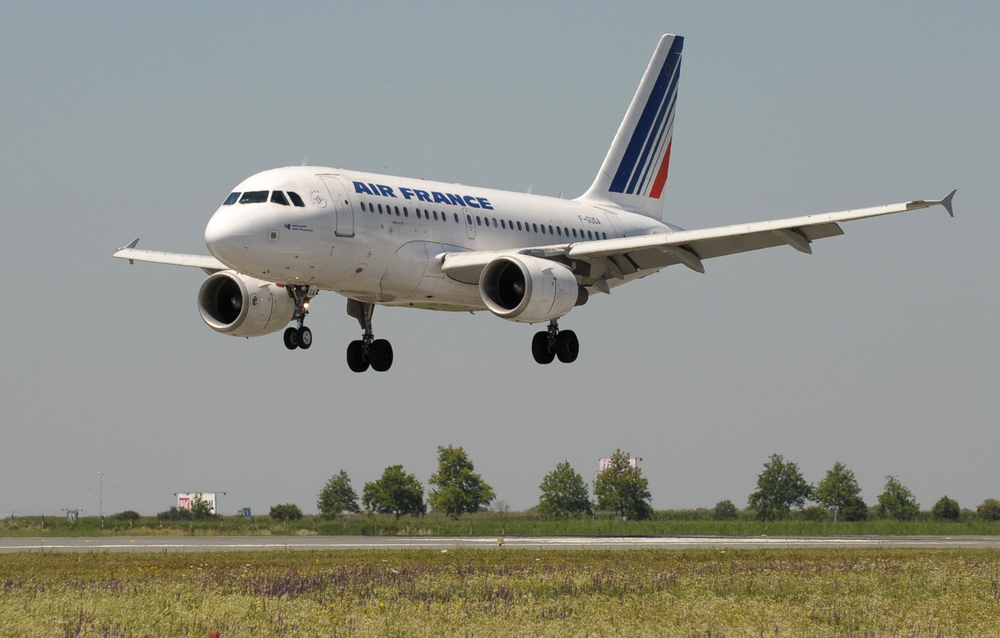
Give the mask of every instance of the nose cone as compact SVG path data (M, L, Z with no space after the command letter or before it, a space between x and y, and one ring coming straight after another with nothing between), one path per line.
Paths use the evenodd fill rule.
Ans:
M230 208L217 211L210 220L205 230L205 242L210 252L218 259L228 265L236 267L252 244L254 229L253 224L245 215Z

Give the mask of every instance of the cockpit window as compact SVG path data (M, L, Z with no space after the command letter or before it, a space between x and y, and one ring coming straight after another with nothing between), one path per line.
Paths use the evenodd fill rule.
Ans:
M239 200L239 204L262 203L267 202L268 195L268 191L253 191L244 193Z
M231 205L236 203L240 196L240 192L232 192L225 201L223 205Z
M288 190L287 194L290 199L295 206L300 207L304 207L304 203L300 196L296 193Z
M289 204L283 192L279 191L273 191L271 195L270 201L281 205L288 206Z

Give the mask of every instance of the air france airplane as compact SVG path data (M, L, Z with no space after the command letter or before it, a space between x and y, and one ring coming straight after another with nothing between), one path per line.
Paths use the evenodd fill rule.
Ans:
M363 337L348 344L346 361L353 372L389 370L394 358L390 342L374 337L372 318L376 304L446 311L488 311L508 321L548 324L532 338L531 351L538 364L575 361L580 344L573 330L560 330L558 320L595 295L677 264L703 274L706 259L781 245L809 254L813 241L843 234L839 223L941 205L951 214L954 191L939 201L914 201L871 208L688 231L661 220L670 156L683 37L663 35L591 188L573 200L332 168L307 166L279 168L258 173L239 183L211 218L205 230L205 241L212 256L170 253L136 249L137 239L113 254L116 258L202 268L208 275L196 298L203 321L218 332L240 338L282 331L288 349L310 348L313 334L304 324L311 299L322 289L347 297L347 313L359 321Z

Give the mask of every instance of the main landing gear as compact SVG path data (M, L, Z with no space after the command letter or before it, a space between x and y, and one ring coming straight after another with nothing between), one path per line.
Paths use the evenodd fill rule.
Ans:
M579 342L575 333L571 330L559 331L557 319L552 319L547 330L536 333L533 338L531 347L533 356L536 362L540 364L550 364L557 356L561 363L572 363L577 359L579 352Z
M318 291L317 287L301 285L299 286L288 286L289 295L295 300L296 308L292 318L297 323L297 327L289 327L284 331L283 338L284 345L291 351L297 348L308 349L312 344L312 337L311 330L303 324L307 314L310 301Z
M377 372L385 372L391 367L393 360L393 352L391 344L387 340L374 338L372 327L372 317L374 309L374 304L348 299L347 304L347 313L358 320L363 330L363 336L361 340L352 341L347 348L347 362L350 369L358 373L364 372L370 367Z

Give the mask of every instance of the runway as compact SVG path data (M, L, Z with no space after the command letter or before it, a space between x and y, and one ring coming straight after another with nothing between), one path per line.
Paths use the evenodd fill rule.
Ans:
M698 549L784 549L800 548L967 549L1000 548L1000 536L904 536L704 537L508 537L501 539L493 537L319 536L188 536L182 537L125 536L109 537L0 538L0 553L47 551L70 552L177 552L331 550L386 549L436 550L443 551L459 549L608 550L650 549L673 550Z

